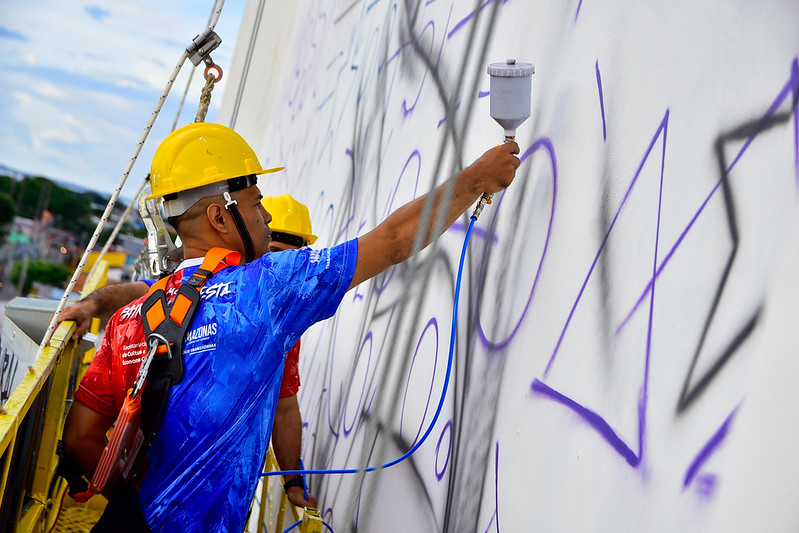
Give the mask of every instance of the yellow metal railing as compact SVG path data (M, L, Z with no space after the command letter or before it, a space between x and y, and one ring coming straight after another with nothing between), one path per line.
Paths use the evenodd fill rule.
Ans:
M302 533L321 533L323 525L322 519L318 510L313 508L302 509L290 504L282 486L283 478L275 475L262 478L260 497L256 497L254 503L259 502L259 512L256 533L281 533L292 524L299 522L301 523L290 531ZM276 471L280 470L271 445L265 463L265 471ZM293 519L286 517L287 507L293 515Z
M75 328L74 322L63 322L55 331L48 345L42 351L0 411L0 530L18 533L73 531L89 530L102 513L106 500L98 495L85 504L78 504L66 495L67 485L56 473L58 462L56 450L73 393L94 355L93 348L80 357L76 357L75 344L70 340ZM260 495L253 503L258 505L257 533L280 533L293 523L301 522L291 531L301 533L321 533L323 525L319 510L297 508L289 503L282 487L282 476L263 477ZM105 284L109 263L103 261L87 281L82 294L87 295ZM272 471L280 470L270 446L265 468ZM95 320L90 331L96 333L99 328L99 320Z
M71 398L81 366L75 359L75 344L69 340L75 329L75 322L64 322L56 329L49 343L27 369L27 373L11 394L0 412L0 523L5 530L23 533L38 531L50 531L58 514L62 494L65 489L56 479L55 471L58 465L56 447L63 428L68 402ZM108 267L106 262L85 284L84 295L105 284Z

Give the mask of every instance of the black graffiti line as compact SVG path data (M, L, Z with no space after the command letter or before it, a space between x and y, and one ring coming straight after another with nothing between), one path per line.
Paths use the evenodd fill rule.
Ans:
M744 124L727 133L720 135L715 144L715 149L721 174L721 180L728 225L732 246L711 307L680 395L677 406L677 414L681 413L696 401L743 343L755 329L761 313L762 305L757 308L747 322L738 332L728 347L716 360L710 369L701 377L696 385L691 388L691 383L696 365L702 352L706 338L718 308L740 245L740 240L734 200L729 175L732 169L756 136L766 131L789 121L793 115L791 111L778 115L773 114L785 98L785 95L775 101L764 117ZM747 139L746 143L731 165L725 165L724 144L740 139ZM795 95L799 93L799 68L795 60L791 78L786 86L792 89L795 107L797 99Z
M632 309L616 329L616 335L623 329L645 299L654 280L659 277L671 259L710 201L722 185L723 178L718 180L690 220L660 264L654 277L649 280ZM799 120L797 102L797 94L799 94L799 64L794 60L791 79L786 83L762 120L767 120L784 101L794 88L796 92L792 106L795 120L795 150L799 151ZM731 171L745 151L754 139L756 135L752 135L740 150L726 172ZM799 162L797 162L797 174L799 177ZM765 124L777 125L767 121ZM784 121L785 117L777 117Z
M704 391L733 355L754 330L761 314L762 304L753 312L744 325L734 334L733 339L695 386L691 386L694 371L725 289L739 248L739 232L735 204L729 177L732 170L758 135L770 129L783 124L790 120L796 109L799 91L799 65L795 59L792 65L790 77L763 117L745 123L719 136L713 144L719 168L720 178L649 281L632 310L616 330L617 334L621 331L644 300L654 282L663 270L714 194L721 188L723 192L725 211L732 248L725 262L724 270L720 277L716 291L678 400L677 413L681 413L691 405ZM724 148L726 143L742 139L747 139L730 165L725 164ZM793 96L793 110L780 114L774 114L790 94Z
M721 279L714 303L705 326L706 333L725 285L737 245L738 236L734 206L727 178L729 171L737 162L757 135L790 119L792 111L781 115L773 115L792 89L794 95L799 91L799 67L794 59L791 79L763 118L743 125L724 135L720 136L715 145L723 175L719 183L714 188L714 192L720 186L724 186L727 193L725 197L730 231L735 247L730 256L725 273ZM634 467L639 464L643 453L643 438L645 426L641 414L646 412L646 376L642 394L643 407L639 406L639 456L635 454L615 433L602 417L568 398L537 379L532 384L533 391L547 396L572 409L604 437ZM741 345L755 329L762 310L762 305L755 310L753 315L734 337L712 367L691 391L687 390L701 347L701 342L693 361L684 386L680 404L685 408L697 398ZM746 142L730 166L725 167L722 146L727 140L746 138ZM573 307L544 376L547 376L571 318L599 255L597 254L588 276ZM653 276L647 286L650 290L654 288L654 283L663 265L653 270ZM618 216L618 211L600 248L601 253ZM650 329L652 316L652 303L650 299ZM795 108L798 98L794 96L793 103ZM708 202L709 198L702 205L700 212ZM699 212L689 224L692 225ZM626 202L627 194L621 205ZM679 241L684 237L684 232Z

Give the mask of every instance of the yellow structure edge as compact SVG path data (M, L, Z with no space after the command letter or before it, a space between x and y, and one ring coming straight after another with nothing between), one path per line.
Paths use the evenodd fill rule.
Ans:
M0 415L0 454L2 458L0 484L0 498L4 498L15 445L21 422L29 413L38 396L42 394L46 383L50 379L45 406L42 413L43 421L30 491L20 495L17 507L11 514L15 533L28 533L59 530L59 518L64 510L77 506L101 511L105 501L98 496L86 504L78 505L65 495L67 488L62 479L53 483L58 463L56 448L63 429L69 392L70 375L75 364L74 344L69 342L75 329L75 322L64 322L57 327L51 339L17 388L13 391ZM264 478L258 530L262 532L266 513L270 514L269 528L276 532L283 531L283 521L288 506L301 533L314 533L321 530L321 517L318 510L297 508L289 503L280 483L275 483L274 491L281 495L277 519L272 522L271 505L266 506L269 478ZM91 277L87 279L82 296L87 295L105 284L109 263L102 261ZM89 350L77 365L77 383L93 357L93 350ZM270 447L266 468L273 471L279 468ZM90 330L95 334L99 328L99 321L94 319ZM86 523L86 529L90 529L93 524Z
M44 404L42 430L37 436L39 447L36 454L33 477L29 493L21 494L15 509L11 513L15 532L24 533L42 530L45 523L51 523L53 518L48 516L54 509L56 513L60 510L53 505L53 496L57 495L60 503L60 484L52 484L57 464L56 446L62 431L71 370L74 357L74 346L69 341L75 329L75 322L64 322L57 327L50 341L33 364L29 367L25 376L9 397L0 414L0 456L3 460L0 482L0 498L5 499L9 472L14 458L13 454L20 425L43 390L45 383L50 379ZM88 294L105 283L109 263L101 262L94 275L85 284L84 294ZM50 493L51 487L55 487L54 494Z

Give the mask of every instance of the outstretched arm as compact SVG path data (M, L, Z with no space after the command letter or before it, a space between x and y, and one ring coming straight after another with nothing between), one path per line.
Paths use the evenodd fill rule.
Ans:
M96 290L78 302L63 309L58 321L72 320L76 322L76 330L73 336L74 340L80 338L89 328L93 317L106 320L118 309L146 294L149 288L145 282L134 282L107 286Z
M494 193L506 189L513 180L520 161L515 155L520 150L514 141L489 149L479 159L452 178L455 182L449 205L443 205L443 197L450 182L444 183L431 192L399 208L373 230L358 239L358 255L353 279L350 288L382 272L389 267L409 259L424 209L425 202L429 195L434 195L433 210L425 231L422 249L452 225L463 212L484 192ZM440 209L445 209L444 222L438 232L434 233L435 221Z

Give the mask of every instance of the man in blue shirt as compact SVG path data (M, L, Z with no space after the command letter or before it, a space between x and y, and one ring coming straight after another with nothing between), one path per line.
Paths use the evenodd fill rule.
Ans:
M285 354L311 324L332 316L347 290L410 257L417 232L421 232L424 247L455 221L483 192L497 192L509 186L519 165L517 144L509 143L493 148L445 184L402 207L366 235L329 249L292 251L264 255L269 245L270 217L261 204L256 175L276 170L264 170L246 142L232 130L216 124L196 123L175 131L157 148L151 171L152 197L163 198L165 212L183 242L185 260L167 286L167 295L173 295L211 248L220 247L240 253L247 262L222 269L207 282L183 346L184 378L171 388L163 422L147 456L148 469L137 490L118 488L96 530L110 531L121 526L132 531L243 531L248 504L253 496L272 423ZM87 475L91 475L105 446L105 433L111 426L143 356L145 344L141 315L129 306L116 313L109 323L100 349L76 396L64 432L65 449ZM428 227L419 227L427 199L433 208ZM439 215L443 222L436 234L433 227ZM445 206L443 199L449 185L450 200Z
M302 419L297 396L300 385L299 366L300 340L286 354L280 392L275 412L271 438L275 458L281 470L301 470ZM77 322L74 337L78 339L89 329L93 316L107 320L119 309L125 307L145 295L156 280L145 280L128 283L109 285L95 291L80 301L65 308L59 316L59 321L69 320ZM281 196L265 197L261 202L272 217L269 250L273 252L296 249L311 245L316 241L307 207L289 195L285 194ZM285 475L284 489L291 504L300 507L317 507L319 501L310 491L306 491L302 475ZM179 262L183 249L179 249L173 259Z

